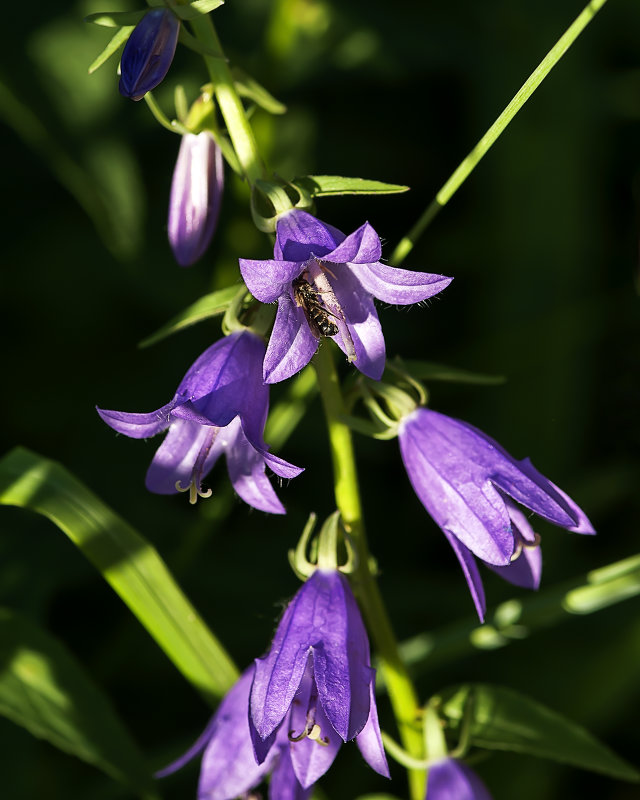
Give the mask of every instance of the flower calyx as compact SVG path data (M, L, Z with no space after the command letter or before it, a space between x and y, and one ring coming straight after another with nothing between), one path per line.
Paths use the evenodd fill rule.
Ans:
M347 397L348 408L352 409L358 401L362 401L369 415L369 420L354 416L347 416L344 420L353 430L376 439L387 440L397 438L401 421L414 412L417 407L426 403L428 395L423 386L397 368L388 363L385 375L392 379L397 375L397 380L392 383L387 381L375 381L363 377L359 379Z
M337 571L347 574L354 572L357 566L357 556L351 544L349 536L342 523L340 512L336 511L326 519L317 535L312 538L317 518L316 513L311 513L295 549L289 551L288 556L292 569L301 580L306 580L318 569L325 571Z
M270 181L262 180L256 180L252 189L251 200L251 212L254 223L261 232L274 233L280 217L295 208L306 210L312 206L313 201L310 195L298 186L276 177Z

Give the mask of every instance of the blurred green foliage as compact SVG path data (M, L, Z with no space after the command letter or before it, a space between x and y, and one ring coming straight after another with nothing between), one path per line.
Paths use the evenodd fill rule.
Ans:
M116 437L97 417L94 406L144 412L168 401L187 366L220 333L217 321L204 322L142 351L135 345L204 294L237 280L237 257L267 257L270 243L249 222L246 187L229 175L218 232L206 259L188 271L174 265L166 238L168 193L179 140L155 124L146 108L117 95L116 56L90 77L86 69L113 33L81 22L88 12L134 8L124 2L33 2L22 16L10 6L0 64L0 115L3 125L5 389L4 450L19 443L63 463L156 546L188 595L242 668L267 647L280 608L297 586L285 559L311 509L323 516L333 511L329 461L318 400L279 454L309 469L279 492L289 511L286 518L268 518L230 499L223 467L213 475L214 498L193 508L182 498L146 494L142 478L156 445ZM640 6L632 0L611 0L418 244L404 266L456 276L452 285L425 308L380 310L390 353L508 377L500 387L431 383L432 407L468 420L494 436L517 457L526 456L585 507L600 535L589 540L542 526L545 562L543 588L640 551L638 477L638 195L640 188ZM406 2L307 0L230 0L214 16L230 61L252 75L289 108L282 118L257 111L252 120L270 166L285 179L307 173L359 176L412 186L411 193L391 197L324 199L317 215L348 232L369 219L390 251L580 9L583 0ZM203 728L209 712L88 563L44 520L15 509L1 509L0 604L26 614L64 642L109 696L151 763L159 767L183 751ZM640 745L636 716L639 701L640 629L637 599L539 632L507 648L478 651L420 675L419 690L425 699L447 684L486 680L518 689L590 729L633 764ZM472 606L455 558L407 484L394 442L357 441L372 550L382 568L381 587L401 639L472 617ZM0 718L4 795L12 800L128 797L117 783ZM477 766L496 800L558 800L590 793L611 800L637 798L637 786L513 754L495 754ZM352 757L347 746L321 787L330 798L387 791L389 787ZM191 99L205 79L198 57L181 49L157 100L170 110L174 82L183 82ZM165 798L196 797L196 764L160 786ZM519 593L485 572L490 607ZM403 797L402 773L397 769L392 793ZM392 724L385 701L381 703L382 725ZM273 402L287 391L276 386Z

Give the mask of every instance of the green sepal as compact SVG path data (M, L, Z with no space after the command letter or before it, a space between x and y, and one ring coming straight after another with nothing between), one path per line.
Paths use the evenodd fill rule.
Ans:
M224 0L192 0L192 2L184 4L180 4L173 2L168 2L167 4L175 14L183 20L192 20L209 13L224 4Z
M339 419L353 431L372 438L383 440L387 440L397 437L397 432L391 432L388 428L379 423L348 415L342 415Z
M139 343L137 347L144 348L156 343L170 335L197 323L225 312L238 291L238 286L234 285L203 296L174 317L157 331Z
M134 28L134 25L121 27L113 36L105 48L92 63L88 69L89 75L93 73L109 59L112 55L116 53L123 44L127 40Z
M180 28L178 39L181 44L199 54L207 57L220 59L220 55L205 45L192 35L182 26Z
M142 18L148 13L149 9L134 11L112 12L100 12L91 14L84 18L85 22L103 27L116 28L127 26L135 27Z
M149 770L139 749L102 690L95 684L84 667L60 641L25 617L6 609L0 609L0 713L39 738L47 740L56 747L93 765L147 797L156 797Z
M499 385L505 383L507 379L503 376L482 374L423 360L402 359L400 363L403 370L417 380L433 380L485 385Z
M154 547L63 466L21 447L16 447L0 460L0 504L21 507L38 513L50 519L78 548L97 569L184 676L212 705L226 693L238 677L238 671L227 653L181 590Z
M324 196L355 195L396 194L408 191L410 186L391 184L378 181L359 178L325 175L311 175L293 179L293 183L313 197Z
M458 731L465 716L469 714L468 744L487 749L508 750L557 761L624 780L636 782L640 780L640 773L579 725L532 699L514 690L487 684L468 684L449 688L439 695L439 713L446 718L451 729Z
M275 98L262 86L250 76L242 70L238 68L232 68L232 75L237 92L242 97L250 100L266 111L272 114L284 114L287 110L286 106Z

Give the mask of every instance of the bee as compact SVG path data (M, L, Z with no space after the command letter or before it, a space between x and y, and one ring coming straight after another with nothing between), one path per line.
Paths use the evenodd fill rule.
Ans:
M321 303L320 292L316 289L305 279L298 277L292 281L293 294L296 305L302 308L312 333L316 338L336 336L339 331L338 326L330 319L334 315Z

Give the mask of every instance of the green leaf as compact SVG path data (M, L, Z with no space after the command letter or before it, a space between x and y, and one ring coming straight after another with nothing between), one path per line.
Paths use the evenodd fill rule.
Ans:
M495 376L477 373L431 362L419 360L403 360L399 362L399 366L417 380L434 380L486 385L496 385L503 384L506 380L504 376Z
M172 9L177 16L184 20L191 20L208 13L223 5L224 0L192 0L192 2L183 5L179 5L175 3L170 4Z
M142 755L105 695L93 682L84 668L60 642L28 619L6 609L0 609L0 713L38 737L45 739L60 749L88 762L147 797L156 797L150 775Z
M240 286L234 285L204 296L200 298L177 315L153 334L141 341L138 346L142 348L147 347L178 331L209 318L224 313L237 293Z
M143 10L116 12L100 12L91 14L84 18L85 22L103 27L118 28L125 26L135 27L148 11L148 9Z
M484 748L514 751L554 760L628 781L640 781L640 773L579 725L526 696L507 688L483 684L468 684L446 690L441 696L442 704L441 709L454 731L459 729L462 721L469 714L469 739L471 744Z
M313 196L325 196L369 194L393 194L407 192L410 187L403 185L390 184L378 181L359 178L351 178L339 176L316 175L297 178L292 182Z
M239 68L232 68L232 74L236 89L241 97L249 99L268 112L274 114L282 114L286 113L287 108L275 98L263 87L249 75Z
M121 28L116 32L100 55L92 62L88 69L89 74L93 73L109 59L121 46L128 38L135 26L126 26Z
M182 592L156 550L139 534L61 465L22 448L16 448L0 460L0 503L25 508L44 515L57 525L79 548L101 573L184 676L212 703L224 695L237 678L238 673L231 659Z

